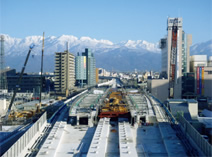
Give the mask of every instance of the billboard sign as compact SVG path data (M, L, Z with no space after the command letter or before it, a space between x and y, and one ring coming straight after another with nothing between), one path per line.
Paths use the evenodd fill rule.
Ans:
M202 95L204 95L204 67L202 67L202 84L201 82L202 86Z
M199 94L199 68L198 66L196 70L196 74L197 82L196 81L197 84L197 94Z
M196 83L197 87L196 85L197 89L196 87L197 94L202 95L204 95L204 67L197 67L196 70Z
M84 68L86 68L86 56L84 56Z
M201 96L202 92L202 67L199 67L199 93Z

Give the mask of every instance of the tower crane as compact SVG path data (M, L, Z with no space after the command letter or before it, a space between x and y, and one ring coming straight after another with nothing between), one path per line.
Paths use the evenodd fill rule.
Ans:
M41 101L42 97L42 92L43 82L42 78L43 74L43 63L44 49L44 40L45 32L43 32L42 48L41 63L41 70L40 85L40 92L39 103L37 107L37 111L40 112L41 103L42 99Z
M175 76L176 70L177 53L177 42L178 28L177 24L178 20L176 17L173 22L172 31L171 47L171 51L170 58L171 56L170 65L170 76L169 85L170 90L169 97L172 98L174 97L174 84L176 80Z

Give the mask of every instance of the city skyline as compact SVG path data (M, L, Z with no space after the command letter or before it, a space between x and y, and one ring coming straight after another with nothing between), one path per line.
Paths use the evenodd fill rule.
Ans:
M190 0L186 1L179 0L177 3L168 1L157 1L153 0L149 1L134 1L133 3L130 1L94 1L90 2L80 1L65 1L61 2L57 1L46 1L44 2L39 0L35 2L23 0L17 2L12 0L6 1L2 0L0 3L1 10L0 15L1 18L0 33L6 34L18 38L22 38L33 35L39 35L44 31L46 32L46 36L60 36L64 34L69 35L73 35L79 38L83 36L88 36L92 38L96 38L97 40L106 39L116 43L128 40L144 40L155 43L159 41L159 39L166 35L166 25L167 17L183 17L183 24L185 32L193 35L193 44L206 41L212 39L211 21L212 9L212 4L210 0L202 1L199 0L195 1Z

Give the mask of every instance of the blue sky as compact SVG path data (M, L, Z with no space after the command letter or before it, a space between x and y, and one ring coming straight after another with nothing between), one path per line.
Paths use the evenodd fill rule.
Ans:
M116 43L128 40L145 40L151 42L157 42L166 35L167 16L172 17L183 17L183 28L185 32L193 35L193 43L203 42L212 39L212 0L0 0L0 33L7 34L13 37L23 38L27 36L36 35L42 35L42 32L45 31L46 36L60 36L64 34L77 36L75 37L87 36L98 39L106 39Z

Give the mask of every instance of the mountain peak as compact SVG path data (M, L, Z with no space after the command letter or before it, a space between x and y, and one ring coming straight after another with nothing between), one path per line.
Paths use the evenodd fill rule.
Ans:
M195 55L199 54L201 55L205 54L209 57L210 56L212 56L212 40L210 40L208 41L195 44L190 48L191 54L191 55Z
M129 40L125 42L120 43L122 44L120 45L127 47L127 48L138 49L145 49L152 52L158 52L156 53L160 52L160 49L158 48L158 44L150 43L144 40L140 40L132 41L134 40Z
M70 35L63 35L57 38L60 42L61 41L67 42L72 41L76 41L79 39L77 37ZM53 40L56 39L56 38L53 38Z
M46 37L45 40L44 56L45 60L45 67L46 71L54 71L54 52L64 52L66 49L66 44L68 41L70 53L71 52L75 54L78 52L84 52L85 48L90 48L95 54L97 67L101 67L109 70L114 69L121 70L144 69L152 68L151 69L159 70L161 62L160 59L160 50L158 47L158 43L151 43L147 41L143 40L130 40L118 43L114 43L108 40L103 39L99 40L95 39L96 38L84 37L78 38L72 35L63 35L58 37L52 36ZM11 37L9 35L5 35L5 55L6 65L11 67L20 69L21 65L20 63L26 55L29 49L29 47L33 42L36 46L32 52L34 58L29 61L29 68L31 64L31 69L28 71L40 71L39 67L33 65L36 64L40 61L40 57L35 57L41 55L42 43L42 36L29 36L23 39ZM191 47L191 55L198 54L206 54L211 56L212 52L212 40L197 44ZM152 62L149 62L150 57Z
M80 41L92 41L92 39L89 37L84 36L80 38ZM95 39L93 40L95 41L97 40Z

